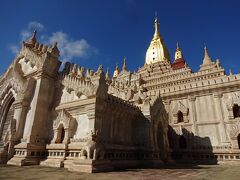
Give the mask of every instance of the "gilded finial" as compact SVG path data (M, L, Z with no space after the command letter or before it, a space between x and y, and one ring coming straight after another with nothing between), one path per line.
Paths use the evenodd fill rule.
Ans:
M160 38L159 27L158 18L156 13L155 15L155 23L154 27L155 25L155 31L153 39L154 38L155 39Z
M176 50L180 50L178 41L177 40L177 45L175 46L177 46Z
M183 57L183 54L180 48L179 43L177 40L176 47L175 56L175 60L181 59L185 59Z
M115 78L119 75L119 71L118 64L117 62L116 65L115 70L113 74L113 78Z

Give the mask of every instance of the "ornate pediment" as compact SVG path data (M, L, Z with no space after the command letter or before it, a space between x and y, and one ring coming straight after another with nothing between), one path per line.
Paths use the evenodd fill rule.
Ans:
M84 80L85 79L79 79L76 77L65 76L63 80L62 79L62 83L65 88L68 92L74 91L76 96L81 97L81 95L84 95L88 97L96 94L97 90L97 86L95 86L92 82Z
M236 104L240 105L240 94L236 92L232 92L228 99L227 98L227 103L226 101L227 108L228 110L232 110L233 105Z
M36 64L35 64L31 61L25 57L24 57L20 59L18 63L20 64L21 68L22 71L24 75L27 75L32 73L36 71L37 71L37 67Z
M27 88L27 82L24 82L22 78L20 78L15 72L15 74L13 77L12 75L6 78L3 82L0 87L0 101L1 101L5 94L11 89L13 89L16 94L17 98L21 99L23 98Z
M36 66L36 68L40 68L42 67L44 62L43 58L43 54L41 55L36 53L32 50L24 46L23 46L19 54L19 56L22 56L21 60L24 59L25 63L30 64L32 68L33 67Z
M188 115L188 113L189 109L180 101L178 101L175 105L173 109L173 115L177 116L177 114L180 110L184 115Z
M74 118L65 110L63 109L59 111L58 114L57 118L54 120L53 124L53 128L56 129L58 128L60 124L63 124L64 128L71 128L69 129L73 128L74 124L75 120L76 122L75 118Z
M238 121L230 127L229 132L230 138L236 138L240 132L240 121Z

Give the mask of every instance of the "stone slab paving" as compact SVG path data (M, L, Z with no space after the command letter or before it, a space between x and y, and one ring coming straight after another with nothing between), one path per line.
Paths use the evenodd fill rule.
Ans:
M64 179L71 180L108 180L173 180L177 179L182 180L240 180L240 165L226 165L192 166L187 166L180 165L176 166L170 166L165 168L159 169L131 169L122 171L102 173L98 173L92 174L82 173L70 172L63 168L55 168L36 166L27 166L23 167L11 166L0 166L0 180L48 180L66 180Z

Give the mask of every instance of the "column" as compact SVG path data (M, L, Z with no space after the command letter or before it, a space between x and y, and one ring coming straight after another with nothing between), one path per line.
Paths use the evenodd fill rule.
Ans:
M16 119L16 132L15 137L16 139L14 140L20 140L22 138L24 129L26 114L28 109L29 103L25 101L21 100L19 101L15 101L13 105L14 105L14 119Z

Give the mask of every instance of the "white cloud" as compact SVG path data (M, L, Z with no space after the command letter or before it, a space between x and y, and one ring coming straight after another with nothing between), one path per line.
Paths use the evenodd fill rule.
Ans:
M71 38L68 34L61 31L56 31L58 32L54 32L49 36L48 34L44 34L39 37L40 41L42 40L43 43L47 45L51 45L55 43L56 42L58 43L58 47L60 51L61 58L64 62L68 60L69 62L73 58L87 58L92 55L98 53L98 50L94 47L89 44L86 39L75 39ZM26 39L30 38L34 30L36 30L40 32L46 30L45 26L42 24L38 22L34 21L30 22L29 21L27 28L23 29L20 33L20 37L21 41L28 40ZM12 53L16 54L19 50L20 46L14 45L10 45L9 48L10 49Z
M93 54L97 54L98 52L96 48L91 46L85 39L81 39L77 40L72 39L65 33L61 31L57 31L59 32L55 32L49 37L47 37L47 42L48 44L52 44L55 42L57 42L59 47L62 58L65 59L71 60L73 58L86 58ZM45 38L46 40L46 37Z
M22 42L23 41L31 37L32 32L31 32L28 30L22 30L20 34L20 38Z
M14 54L17 54L19 51L19 46L15 45L10 45L9 47L10 51Z
M44 31L46 29L43 24L40 23L35 21L31 21L33 22L29 22L27 28L25 28L21 31L20 36L21 41L27 40L27 39L31 37L32 34L35 30L39 32Z
M33 31L36 30L41 31L45 30L45 29L44 25L38 22L34 21L30 22L29 21L28 28L28 29Z

